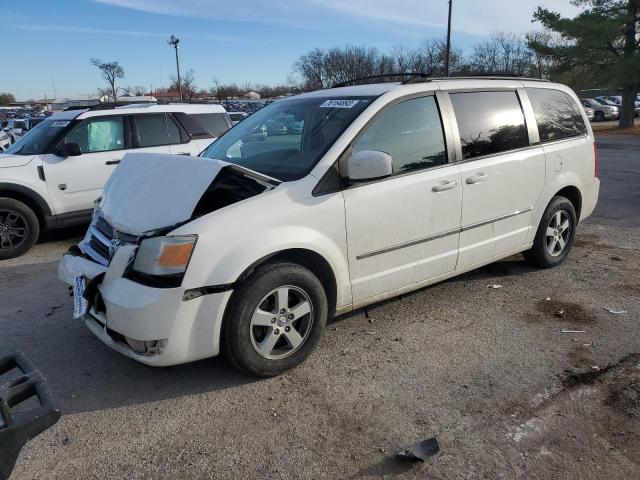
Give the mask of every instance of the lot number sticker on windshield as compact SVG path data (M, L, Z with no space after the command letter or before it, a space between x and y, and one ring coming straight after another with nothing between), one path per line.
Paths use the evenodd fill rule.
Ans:
M337 99L331 99L326 101L320 105L320 108L351 108L357 104L360 100Z
M68 124L69 126L70 121L56 121L52 123L51 127L66 127Z

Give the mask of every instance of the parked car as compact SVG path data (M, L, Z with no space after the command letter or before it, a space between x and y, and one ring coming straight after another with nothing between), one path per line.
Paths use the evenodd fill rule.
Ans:
M609 104L619 106L617 107L622 108L622 96L604 96L600 97L596 97L596 100L600 100L605 101ZM634 116L640 116L640 101L636 100L634 103Z
M585 106L583 106L584 109L586 114L589 121L594 121L595 115L595 111L593 108Z
M228 113L233 125L235 125L241 121L248 117L248 114L244 112L228 112Z
M6 132L4 130L0 130L0 153L4 152L4 151L10 147L12 143L12 139L10 135Z
M286 125L280 121L276 119L271 119L266 122L267 136L280 136L287 135L288 131Z
M619 110L617 106L611 105L603 101L598 100L589 98L584 98L586 99L581 99L583 106L593 108L595 112L594 117L595 121L599 122L609 120L615 120L619 118Z
M424 287L521 252L532 265L549 268L563 263L571 250L578 225L594 211L599 191L594 135L576 94L563 85L519 79L470 79L458 78L399 84L364 85L318 91L284 99L267 106L228 131L197 158L133 153L124 157L105 189L85 238L61 258L58 276L75 289L74 313L103 343L131 358L154 367L177 364L223 353L233 364L255 376L274 376L302 362L315 348L329 317ZM244 149L246 137L283 113L304 119L304 133L293 142L269 135L258 148Z
M105 183L126 152L141 151L196 156L216 138L231 127L231 120L220 105L147 105L134 107L67 111L51 116L32 129L0 156L0 259L16 257L26 252L37 240L41 227L48 229L89 222L95 199L99 198Z

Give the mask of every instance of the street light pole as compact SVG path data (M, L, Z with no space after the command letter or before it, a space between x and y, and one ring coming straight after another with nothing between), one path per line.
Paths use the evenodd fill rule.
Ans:
M172 34L167 42L175 49L177 76L178 88L180 96L180 101L183 102L183 95L181 85L181 81L179 65L178 47L180 40Z
M445 64L445 71L447 78L450 74L450 62L451 40L451 31L452 9L452 1L454 0L449 0L448 22L447 37L446 55Z

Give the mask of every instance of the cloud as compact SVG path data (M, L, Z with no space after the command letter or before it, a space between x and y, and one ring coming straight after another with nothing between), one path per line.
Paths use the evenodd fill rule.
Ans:
M99 3L151 13L174 16L243 21L323 30L326 25L332 25L337 21L350 21L371 22L377 25L404 27L415 30L445 30L447 20L447 0L298 0L294 3L284 0L239 0L232 2L225 0L182 0L178 2L171 0L91 0ZM491 31L506 31L525 32L536 28L531 22L532 15L541 0L454 0L453 31L478 36L487 36ZM546 0L544 5L569 17L580 11L566 0ZM432 32L425 32L425 36Z
M3 24L1 28L6 29L40 32L53 32L68 33L91 34L142 37L153 37L168 38L171 33L165 32L157 32L110 29L106 29L86 27L28 24ZM204 40L230 42L235 42L242 41L243 38L224 35L207 34L199 35L187 34L178 34L179 37L188 38L196 38Z

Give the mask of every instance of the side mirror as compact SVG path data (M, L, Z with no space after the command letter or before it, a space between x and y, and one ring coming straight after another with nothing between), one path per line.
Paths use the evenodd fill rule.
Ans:
M64 143L55 151L56 155L64 158L72 156L79 156L83 154L78 144L74 143Z
M385 178L393 174L392 158L389 154L380 151L364 150L354 154L348 159L347 166L347 176L350 181L357 182L362 182Z

